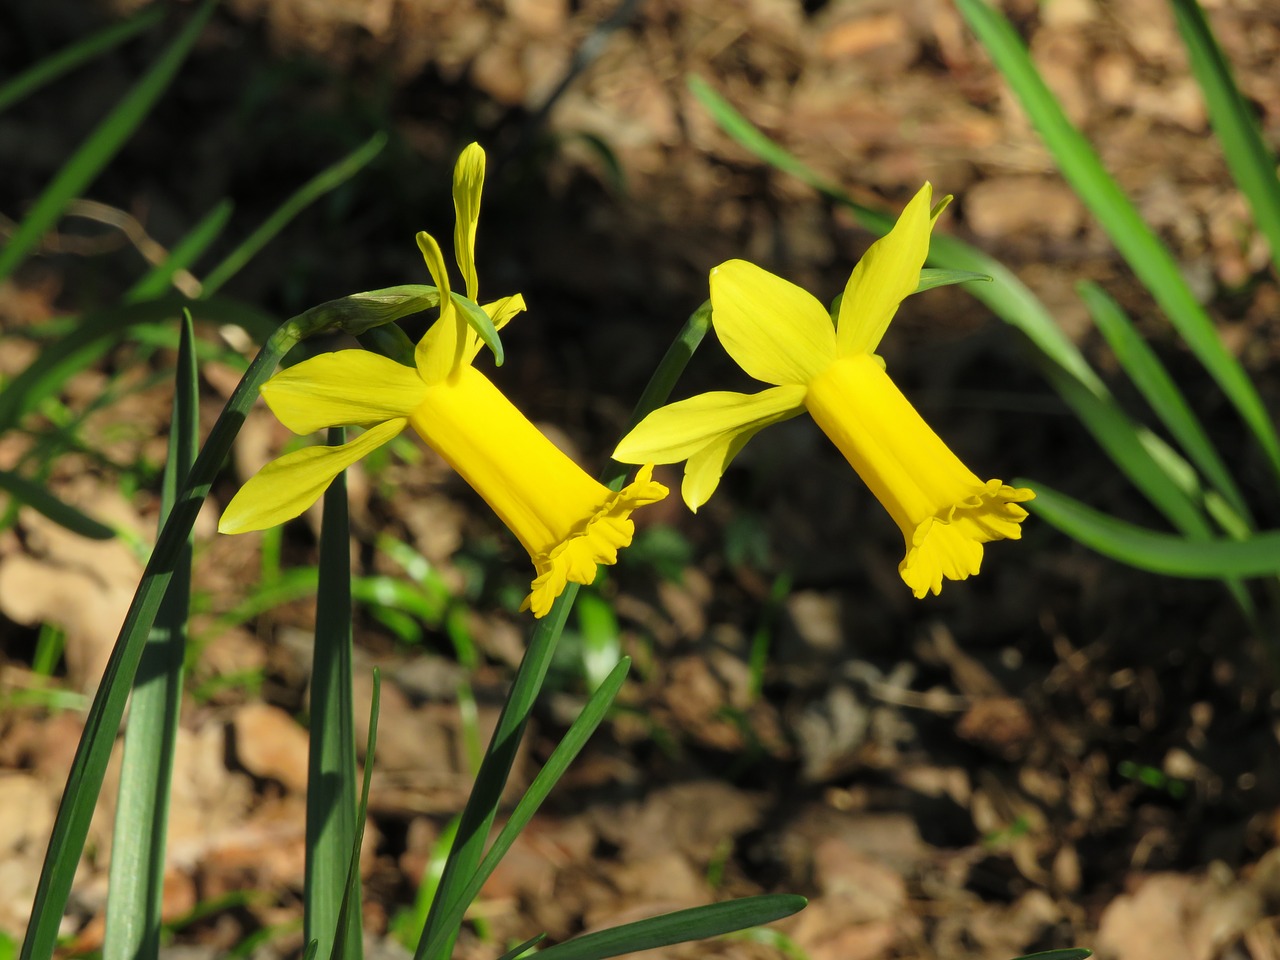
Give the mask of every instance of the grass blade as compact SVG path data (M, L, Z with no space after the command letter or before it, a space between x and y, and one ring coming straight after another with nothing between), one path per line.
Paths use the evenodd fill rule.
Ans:
M808 903L802 896L774 894L751 897L683 910L589 934L546 948L537 954L539 960L600 960L622 954L717 936L784 918L801 910Z
M82 192L125 143L166 89L192 47L212 12L215 0L205 0L178 36L156 62L120 102L99 124L50 182L0 252L0 279L8 277L57 220L68 201Z
M371 161L384 148L387 138L385 133L378 132L356 150L333 165L319 173L297 190L233 251L207 274L202 286L204 296L212 295L246 264L295 217L308 206L352 177Z
M1036 69L1022 41L1006 18L983 0L955 0L958 8L1014 91L1073 189L1103 226L1113 243L1246 423L1275 470L1280 475L1280 440L1256 389L1237 360L1226 349L1211 321L1192 293L1170 254L1139 216L1127 197L1107 172L1089 143L1070 121Z
M205 215L169 253L168 257L136 282L124 295L124 302L131 303L153 299L167 293L175 274L190 267L220 235L230 218L234 205L228 200L224 199Z
M0 489L8 493L15 501L28 506L72 532L90 539L103 540L111 539L116 535L113 529L90 517L56 497L43 486L13 472L0 470Z
M179 553L154 626L142 654L125 737L110 867L103 960L156 960L159 954L160 921L173 761L182 693L183 668L191 585L192 538L189 534ZM198 432L198 387L192 321L188 313L182 320L173 418L163 482L161 522L163 526L195 460Z
M151 6L132 17L111 25L45 58L0 86L0 112L93 58L112 49L153 26L163 18L165 12L163 6Z
M163 321L178 315L187 307L198 318L238 324L268 335L277 328L278 323L257 310L228 300L190 301L184 298L167 298L162 300L111 308L79 318L72 333L42 347L35 360L0 390L0 434L15 427L21 418L44 400L58 392L70 377L91 365L130 327Z
M360 930L359 922L352 924L351 919L353 912L358 913L362 906L358 896L359 884L359 867L367 815L372 775L376 752L377 732L380 713L380 670L373 668L369 728L366 744L365 765L358 808L355 812L356 827L349 857L344 893L338 917L331 960L345 960L344 948L350 929Z
M1257 225L1268 241L1273 262L1280 271L1280 183L1276 176L1277 160L1263 139L1255 113L1234 82L1229 64L1216 40L1199 4L1194 0L1171 0L1176 22L1188 52L1189 63L1206 101L1209 118L1235 182L1248 201Z
M343 901L348 895L359 904L358 873L349 891L347 862L355 841L357 800L355 792L356 772L355 739L352 697L352 612L350 535L345 473L340 473L325 492L320 546L318 588L316 594L316 624L310 704L310 739L306 815L306 854L304 904L304 939L318 941L321 952L327 956L340 950L335 939ZM340 952L351 960L359 960L362 950L361 925L348 923ZM331 428L328 441L334 446L345 441L345 429Z
M623 658L591 695L580 713L519 801L475 872L461 893L453 898L451 908L442 914L432 939L423 944L422 951L425 956L440 956L462 922L466 910L479 893L483 885L558 781L605 717L629 670L630 658Z
M442 875L439 892L432 905L414 960L443 960L457 930L446 925L443 918L454 915L464 898L465 892L479 865L524 728L550 664L551 657L578 592L578 584L570 583L546 616L537 623L529 645L519 667L459 821L458 834ZM685 323L657 367L633 412L632 426L665 401L710 326L710 304L704 302ZM614 489L620 489L630 467L611 461L601 475L602 482ZM427 944L445 944L437 954L426 954Z
M1112 517L1036 481L1018 480L1019 484L1031 486L1038 496L1030 505L1033 512L1085 546L1107 556L1140 569L1169 576L1209 579L1262 577L1280 574L1280 531L1258 533L1245 540L1221 538L1193 539L1147 529Z
M1252 526L1248 507L1231 474L1221 459L1200 422L1167 370L1118 304L1094 283L1084 282L1078 286L1079 294L1124 370L1160 420L1175 438L1192 461L1239 515Z

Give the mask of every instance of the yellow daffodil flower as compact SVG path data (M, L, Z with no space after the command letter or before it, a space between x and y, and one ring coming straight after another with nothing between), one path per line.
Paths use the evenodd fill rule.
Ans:
M278 373L262 386L262 395L281 423L299 435L329 427L352 425L368 428L357 438L337 447L316 446L291 453L272 461L246 483L227 506L218 526L223 534L265 529L297 516L314 503L338 473L410 426L482 496L528 551L537 573L523 607L542 618L569 582L591 583L598 565L616 563L618 549L629 544L633 533L632 510L666 497L667 488L651 480L652 465L642 467L633 483L617 493L594 480L551 442L472 364L482 344L452 300L446 268L438 243L425 232L416 237L440 296L441 315L416 346L414 368L361 349L322 354ZM475 301L477 291L474 246L486 157L474 143L461 154L454 171L455 257L465 281L467 299ZM524 308L523 297L516 295L482 307L498 329Z
M650 414L620 443L613 457L627 463L669 463L687 460L681 493L692 511L709 499L729 463L760 429L807 411L863 479L901 528L907 550L898 572L917 598L940 591L943 578L959 580L978 573L985 541L1019 538L1026 511L1017 504L1032 499L1033 491L977 478L938 438L888 376L874 352L902 300L916 290L927 254L932 226L947 201L931 212L932 189L927 183L909 203L891 232L873 245L855 267L841 299L835 324L820 302L804 290L748 262L733 259L710 271L712 323L728 354L753 378L776 385L754 395L714 391L666 406Z

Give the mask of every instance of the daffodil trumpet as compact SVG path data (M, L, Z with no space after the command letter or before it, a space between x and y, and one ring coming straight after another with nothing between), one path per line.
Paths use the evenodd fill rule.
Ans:
M613 456L624 463L686 463L682 488L684 502L695 512L713 493L730 462L756 433L768 425L808 412L885 507L902 532L906 550L898 572L917 598L940 592L943 579L961 580L979 572L985 542L1019 537L1032 491L977 477L951 451L920 416L890 378L875 351L903 299L919 289L933 224L950 198L932 207L932 188L927 182L908 204L892 230L871 247L855 267L831 316L811 294L747 261L732 260L715 267L709 276L713 327L728 353L749 376L774 386L755 394L709 392L653 411L622 440Z
M412 367L362 349L322 354L275 374L262 388L262 397L284 425L299 435L334 426L365 427L365 432L339 447L308 447L273 460L245 483L225 509L218 530L230 534L264 529L298 516L315 502L338 473L410 427L479 493L529 553L536 573L523 607L542 618L569 582L591 583L599 565L616 563L617 551L631 542L633 510L663 498L668 490L652 480L652 465L642 466L631 484L615 492L590 477L547 438L472 364L482 345L482 332L501 360L497 331L526 307L520 294L478 306L474 248L484 170L484 152L474 143L463 151L454 170L455 257L465 283L465 300L452 292L442 253L433 236L420 232L416 239L439 294L440 316L415 346Z

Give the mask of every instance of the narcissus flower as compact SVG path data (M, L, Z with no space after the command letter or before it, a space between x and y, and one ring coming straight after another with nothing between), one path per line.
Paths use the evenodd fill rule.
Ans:
M440 295L441 315L416 346L414 368L363 350L345 350L314 357L275 375L262 387L262 395L279 420L294 433L307 434L333 425L367 427L362 435L338 447L310 447L278 458L252 477L231 500L218 525L223 534L265 529L297 516L313 504L338 473L410 426L479 493L529 552L537 573L523 607L542 618L569 582L591 583L598 564L612 564L633 535L632 510L666 497L667 488L651 480L652 465L643 466L633 483L617 493L591 478L538 430L472 363L482 344L452 299L441 248L429 234L419 233L417 240ZM477 291L474 246L484 172L484 152L474 143L461 154L454 171L455 256L465 280L467 300L475 301ZM522 297L515 295L482 307L497 328L525 309Z
M931 211L932 189L927 183L908 204L892 231L874 244L852 271L834 321L818 300L798 287L750 263L733 259L711 270L712 323L728 354L753 378L776 385L756 394L711 392L669 405L650 414L620 443L613 457L627 463L669 463L687 460L681 493L692 511L710 498L728 464L759 430L807 411L859 474L902 529L906 551L898 571L917 598L940 591L943 578L961 580L979 572L984 542L1019 537L1026 511L1017 504L1032 499L1034 492L991 480L983 482L956 457L923 420L885 372L883 362L873 354L902 300L916 290L927 253L932 226L946 201Z

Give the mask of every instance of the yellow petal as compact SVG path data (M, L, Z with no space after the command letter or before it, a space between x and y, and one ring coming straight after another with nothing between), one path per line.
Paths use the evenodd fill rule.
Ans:
M789 385L771 388L752 395L729 392L710 392L653 411L619 443L612 458L625 463L670 463L687 459L681 494L691 511L695 511L710 498L729 463L760 429L803 412L806 392L803 386Z
M713 309L712 318L717 335L731 357L752 377L772 384L804 384L836 358L835 336L828 313L817 299L799 287L747 261L731 260L712 269L710 276L710 295Z
M475 242L485 170L485 153L477 143L472 143L463 150L455 165L453 180L453 198L456 216L454 238L456 261L464 277L467 299L476 300L478 289L478 282L474 259Z
M421 403L426 387L416 370L366 350L345 350L320 355L279 372L262 386L262 395L273 412L284 425L297 434L307 434L326 427L347 425L368 426L395 418L405 418Z
M736 433L723 435L688 458L681 487L682 499L693 513L710 498L717 488L721 478L729 465L746 444L762 427L748 428Z
M522 294L515 294L481 306L490 318L496 329L500 330L516 316L527 309ZM468 335L466 352L463 361L468 364L473 362L483 343L473 329L468 326Z
M440 316L419 342L415 351L416 364L423 380L429 384L438 383L446 378L462 364L467 344L466 333L469 328L451 299L447 271L439 245L430 234L419 232L415 237L440 296Z
M883 336L901 301L917 289L921 269L928 254L930 234L933 222L930 209L933 188L926 182L908 204L890 232L872 245L855 267L846 286L839 310L836 334L840 356L873 352Z
M747 430L753 433L767 425L787 419L803 411L806 391L803 386L790 385L771 388L755 394L727 392L710 392L668 405L652 412L621 440L613 454L613 459L626 463L672 463L689 458L713 443Z
M222 515L218 528L220 533L235 534L270 528L298 516L316 502L338 473L398 434L408 421L400 417L373 427L354 440L340 446L315 446L285 455L269 463L241 487Z

